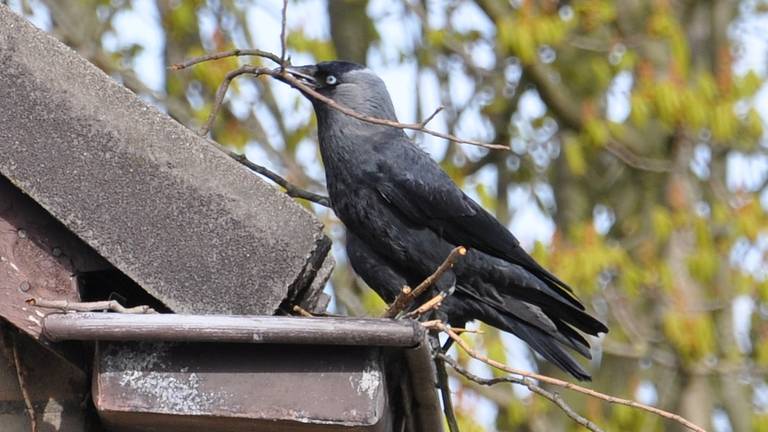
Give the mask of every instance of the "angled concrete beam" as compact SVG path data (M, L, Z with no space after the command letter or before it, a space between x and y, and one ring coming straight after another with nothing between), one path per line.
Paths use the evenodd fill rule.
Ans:
M301 207L177 122L150 106L68 48L0 4L0 168L0 172L111 263L177 313L272 314L283 300L311 283L330 246L319 222Z

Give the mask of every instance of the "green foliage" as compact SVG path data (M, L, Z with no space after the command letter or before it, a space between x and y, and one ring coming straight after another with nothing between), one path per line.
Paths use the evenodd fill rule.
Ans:
M690 365L702 360L714 353L715 343L715 334L712 320L707 316L703 314L688 314L685 310L673 309L664 315L663 324L664 333L673 347L678 351L683 362Z
M573 174L577 176L583 176L587 170L587 164L582 145L579 143L578 139L570 135L565 137L563 144L565 155L568 167Z
M305 52L310 54L319 61L333 59L336 57L334 47L329 41L312 38L305 35L303 31L297 30L288 34L287 39L287 46L298 52Z

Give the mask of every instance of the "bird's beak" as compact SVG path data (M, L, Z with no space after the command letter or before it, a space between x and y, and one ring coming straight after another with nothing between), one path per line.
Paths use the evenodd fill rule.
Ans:
M300 80L303 84L307 85L312 88L317 88L317 82L314 76L317 71L316 66L312 65L307 65L305 66L292 66L284 68L286 72ZM273 72L279 72L280 68L276 68ZM276 78L280 79L279 74ZM285 82L282 78L281 80Z

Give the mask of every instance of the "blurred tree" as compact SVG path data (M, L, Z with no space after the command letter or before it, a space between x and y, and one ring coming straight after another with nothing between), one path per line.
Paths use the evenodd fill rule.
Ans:
M747 70L743 40L751 22L765 22L763 1L579 0L376 1L331 0L319 7L328 17L301 15L318 10L316 1L290 1L288 45L293 56L321 60L337 55L360 62L415 65L416 118L442 104L449 108L431 125L459 135L473 135L512 146L511 152L491 152L417 137L463 187L506 222L515 220L520 193L557 225L552 240L534 247L535 256L573 285L613 329L598 345L594 388L623 397L642 397L662 408L677 412L708 429L742 431L768 431L768 382L768 283L766 279L768 152L764 123L757 109L758 92L766 88L766 70ZM238 46L263 48L266 38L278 39L279 27L264 27L263 16L279 22L281 1L249 4L232 0L93 0L70 2L9 2L21 13L50 16L51 31L107 72L193 128L207 116L215 89L227 70L237 67L236 59L207 63L188 73L166 74L163 89L152 89L134 70L142 45L106 43L131 29L115 28L115 18L149 2L166 42L160 62L166 65L192 55ZM212 134L221 143L248 150L301 186L322 191L311 116L294 113L298 95L276 97L277 84L243 79L234 88ZM463 431L480 430L489 420L474 416L478 406L494 406L497 417L490 426L503 431L549 431L578 429L546 401L518 395L507 388L484 388L465 382L456 394ZM645 413L567 394L568 403L608 430L663 431L678 427ZM358 289L339 252L340 265L333 279L339 309L359 314L382 307L373 294ZM472 340L476 347L503 361L510 342L490 331ZM331 214L314 207L335 238L344 240ZM320 19L328 20L320 37L302 25ZM559 374L544 362L537 365L544 374Z

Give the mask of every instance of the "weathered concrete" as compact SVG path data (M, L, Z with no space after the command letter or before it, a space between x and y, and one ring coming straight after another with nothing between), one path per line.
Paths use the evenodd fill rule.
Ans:
M382 352L377 347L220 344L152 343L110 343L100 342L94 372L94 402L106 426L113 431L142 431L275 432L279 431L376 432L392 431L392 413L387 408L387 385Z
M186 128L146 104L68 48L0 5L0 172L18 186L110 262L175 311L189 313L272 314L289 291L310 284L328 249L319 223L309 213Z

